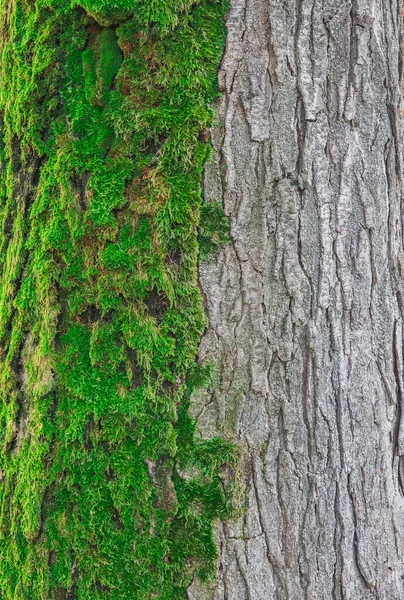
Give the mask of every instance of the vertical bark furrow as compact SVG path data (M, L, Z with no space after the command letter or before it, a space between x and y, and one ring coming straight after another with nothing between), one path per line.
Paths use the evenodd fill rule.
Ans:
M200 345L200 360L216 360L220 374L215 392L201 392L193 398L192 410L198 415L203 438L230 428L239 438L245 453L247 513L239 522L225 525L220 532L222 558L219 581L213 593L214 600L397 599L404 597L403 571L404 502L402 488L403 427L402 394L403 360L402 327L402 289L403 261L400 44L402 18L396 1L287 0L282 2L232 0L227 20L228 39L219 79L225 92L219 115L221 125L211 131L215 151L206 168L204 187L207 200L221 195L230 223L231 243L200 269L200 280L207 302L210 324ZM189 597L203 598L203 593L195 582Z

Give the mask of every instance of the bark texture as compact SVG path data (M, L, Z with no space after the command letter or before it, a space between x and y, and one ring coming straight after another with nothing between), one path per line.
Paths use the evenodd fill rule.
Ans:
M219 77L224 94L217 125L212 131L215 154L207 165L204 185L207 201L222 198L230 223L231 242L211 262L200 267L200 282L204 291L210 323L200 347L200 360L216 360L219 374L214 392L201 392L193 398L192 411L198 418L203 438L230 430L238 437L245 452L247 511L242 520L224 525L220 531L221 554L220 577L213 594L215 600L404 599L403 558L404 527L403 326L403 270L401 73L400 40L402 24L401 5L395 0L232 0L227 19L227 45ZM200 599L206 595L195 582L189 590L189 598Z

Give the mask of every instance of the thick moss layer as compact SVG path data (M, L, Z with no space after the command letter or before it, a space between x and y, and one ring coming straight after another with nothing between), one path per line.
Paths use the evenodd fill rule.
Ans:
M0 0L1 29L0 100L1 135L0 224L0 401L0 597L5 600L74 599L181 599L194 573L205 579L214 573L217 552L213 534L214 520L228 516L231 508L228 468L237 459L234 445L220 439L197 444L187 410L188 397L196 385L205 385L209 374L196 363L197 346L206 323L197 282L198 238L204 255L224 238L225 229L215 207L204 207L205 222L198 233L201 210L200 180L208 149L203 131L212 123L211 101L217 96L216 75L224 41L224 1L209 0Z

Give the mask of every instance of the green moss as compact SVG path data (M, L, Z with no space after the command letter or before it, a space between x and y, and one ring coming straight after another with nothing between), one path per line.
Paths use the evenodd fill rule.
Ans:
M228 219L224 214L223 209L221 204L217 202L203 202L201 206L200 213L199 234L198 241L201 260L205 260L212 256L218 249L221 246L229 241L229 237L228 233L229 227Z
M195 574L206 580L214 576L217 554L213 533L214 520L232 515L232 485L227 474L238 458L235 446L222 440L195 442L195 423L187 416L191 390L206 383L210 371L195 364L198 344L206 324L197 278L198 253L203 258L225 240L226 223L217 205L202 204L199 186L208 149L199 135L212 121L211 101L217 96L216 75L224 41L224 2L220 0L36 0L0 0L0 230L0 533L0 597L6 600L82 599L133 600L186 598L186 589Z
M122 57L116 33L113 28L99 30L98 28L93 28L96 30L90 33L89 42L89 46L83 53L82 58L85 81L85 87L86 99L94 105L105 106L108 102L112 84L122 62Z

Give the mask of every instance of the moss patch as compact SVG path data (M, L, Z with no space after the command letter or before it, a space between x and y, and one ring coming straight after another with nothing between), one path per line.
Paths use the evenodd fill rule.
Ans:
M185 599L185 590L195 573L205 580L214 575L217 553L213 533L214 520L230 515L232 508L228 471L238 458L234 445L221 439L196 444L194 437L195 424L188 416L188 400L195 386L205 384L208 374L196 364L196 350L206 322L197 282L198 234L201 210L200 180L209 148L200 135L212 122L211 101L217 96L216 75L224 41L224 2L220 0L0 0L0 169L0 361L0 597L6 600L97 600ZM199 243L205 256L224 239L224 221L209 240L209 227L217 220L216 208L204 206Z

